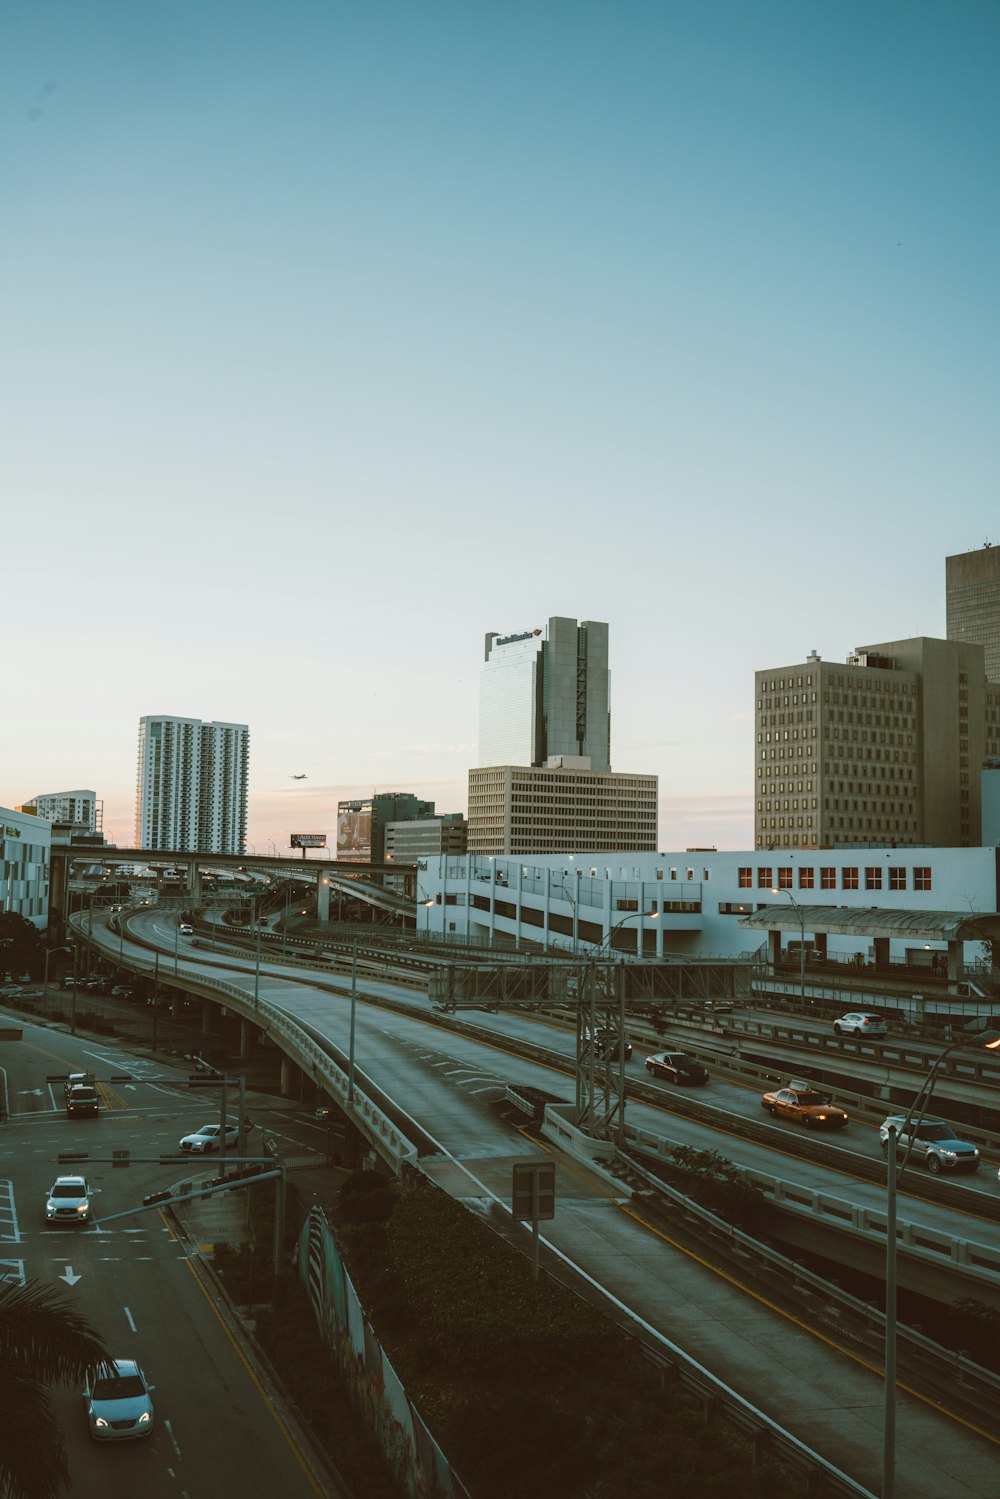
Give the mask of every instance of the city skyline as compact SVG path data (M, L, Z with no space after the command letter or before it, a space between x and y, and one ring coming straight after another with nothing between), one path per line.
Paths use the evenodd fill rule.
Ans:
M615 770L659 776L661 847L753 847L754 672L780 660L842 660L863 641L945 636L945 558L996 540L996 185L1000 109L993 81L1000 36L995 6L852 5L810 14L784 4L506 6L496 14L435 0L419 10L389 0L353 13L296 0L281 10L248 0L237 27L186 0L162 15L59 0L7 20L3 274L18 293L8 310L2 380L7 699L0 802L15 807L43 787L94 787L109 839L132 842L136 721L152 711L250 725L249 845L286 847L291 832L335 832L337 801L384 791L411 792L445 812L466 810L467 769L477 761L478 681L484 631L536 629L551 615L609 621Z

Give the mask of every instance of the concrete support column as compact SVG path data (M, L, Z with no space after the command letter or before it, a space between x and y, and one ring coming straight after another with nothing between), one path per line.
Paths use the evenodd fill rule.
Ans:
M547 953L550 948L550 913L552 878L552 868L546 868L545 875L543 909L543 939L544 949Z
M962 941L949 941L947 953L947 965L949 992L954 992L954 988L964 975L963 946Z
M613 892L614 878L607 878L605 884L602 923L602 942L606 942L612 926Z
M283 1055L281 1060L279 1090L282 1097L291 1097L294 1092L294 1065L289 1058Z
M200 902L202 897L202 887L201 872L197 864L193 862L188 866L186 882L187 892L192 902Z
M329 923L330 917L330 895L331 887L329 875L325 874L317 876L317 921L321 923Z
M252 1044L253 1029L250 1022L245 1018L240 1018L240 1027L239 1055L244 1058L250 1055Z
M489 944L492 949L495 939L496 915L495 909L497 884L496 880L497 866L495 858L490 858L489 863L489 887L490 891L489 914Z
M772 968L776 968L780 961L781 953L781 946L782 934L780 930L773 930L768 932L767 936L768 948L768 961Z
M888 969L890 960L890 939L882 937L876 937L873 942L874 956L874 966L877 970Z
M202 1033L208 1033L211 1029L211 1008L208 1002L204 1002L201 1008L201 1015L200 1019Z
M521 945L522 897L522 885L524 869L523 864L519 863L517 867L515 890L516 913L515 918L516 923L515 938L515 950L520 951Z

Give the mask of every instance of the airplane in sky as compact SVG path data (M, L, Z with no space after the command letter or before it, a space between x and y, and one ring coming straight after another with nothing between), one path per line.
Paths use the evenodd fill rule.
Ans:
M294 774L290 776L291 779L298 780L303 780L307 778L307 776L304 772L303 774Z

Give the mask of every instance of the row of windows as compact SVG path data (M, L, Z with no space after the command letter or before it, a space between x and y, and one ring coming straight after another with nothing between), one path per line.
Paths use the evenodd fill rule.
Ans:
M799 889L816 889L816 870L810 867L778 867L776 880L773 866L757 866L756 871L756 887L762 889L791 890L797 873ZM889 890L906 890L908 874L906 866L864 866L864 889L869 890L882 890L884 876ZM914 866L912 870L912 889L920 891L932 890L932 870L930 866ZM840 889L860 889L860 866L844 866L840 871ZM837 868L833 866L820 866L818 889L837 889ZM738 868L738 884L741 889L754 888L755 869L749 865Z

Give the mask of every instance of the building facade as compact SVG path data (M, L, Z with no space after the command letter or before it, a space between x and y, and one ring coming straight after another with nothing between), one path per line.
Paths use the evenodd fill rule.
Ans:
M594 771L610 771L610 687L607 624L552 616L545 627L502 636L494 631L485 636L485 659L480 678L479 765L541 766L554 756L587 757Z
M336 858L341 861L382 863L386 860L385 831L388 824L435 817L435 803L423 800L410 793L379 793L369 797L338 802L336 845Z
M1000 547L988 544L975 551L946 557L946 633L948 640L981 644L985 654L985 674L990 681L1000 682Z
M502 855L571 853L587 849L651 851L656 848L658 777L593 771L584 757L557 757L544 767L495 766L474 768L469 773L469 853Z
M50 822L73 826L91 834L100 831L101 825L102 804L98 803L95 792L91 790L75 790L58 793L38 795L22 806L21 810L45 819Z
M168 716L150 716L140 719L138 753L135 836L136 847L181 852L244 853L246 836L249 732L246 724L211 722Z
M420 818L409 821L386 822L384 829L384 862L414 863L417 858L444 854L463 855L467 849L467 821L461 813L455 813L433 818Z
M926 913L929 921L944 911L986 916L998 912L998 849L981 847L966 849L898 848L889 850L683 851L610 856L605 852L505 858L470 855L429 860L420 874L421 892L427 902L417 929L482 944L566 954L595 947L654 958L694 958L764 956L767 934L741 926L741 921L766 907L787 911L784 931L789 948L814 936L807 916L812 907ZM946 943L899 935L889 943L893 960L931 969L943 958ZM871 940L855 935L831 936L823 942L831 963L874 956ZM968 943L965 961L990 964L979 943Z
M975 846L981 842L980 770L985 759L1000 755L1000 687L985 681L983 646L921 637L858 648L845 663L824 662L814 652L802 663L755 673L755 848L829 848L847 844Z
M49 873L52 825L47 819L17 810L0 807L0 910L19 914L38 928L44 929L48 922Z

